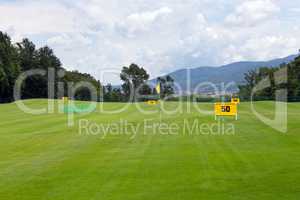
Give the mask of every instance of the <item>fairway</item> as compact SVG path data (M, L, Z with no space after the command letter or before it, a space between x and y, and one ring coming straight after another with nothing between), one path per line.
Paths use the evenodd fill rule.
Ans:
M44 199L59 200L106 200L110 199L117 200L123 199L134 200L145 199L149 200L202 199L271 199L300 199L300 103L288 103L288 132L284 134L273 129L257 119L251 111L250 103L240 103L239 108L239 121L232 117L226 117L220 124L230 124L234 126L234 134L218 134L214 133L200 134L198 129L191 134L185 134L185 122L216 123L213 114L201 114L192 108L190 113L185 106L182 111L175 114L141 114L135 104L130 105L123 113L109 114L101 113L99 109L87 115L75 114L75 126L69 127L67 123L67 115L58 113L56 108L53 114L32 115L23 113L15 104L0 104L0 200L40 200ZM125 120L131 125L138 125L147 119L154 123L178 124L179 129L177 134L155 134L151 128L133 135L121 134L109 134L104 137L100 134L80 134L79 123L83 119L98 124L120 123L120 119ZM256 110L268 117L273 116L274 102L255 102ZM47 107L47 100L29 100L24 103L33 108ZM105 110L114 110L125 105L121 103L103 103ZM197 105L203 110L213 111L214 105L207 103ZM149 111L156 110L158 106L151 106L141 102L139 106ZM176 108L179 103L169 102L165 104L169 111Z

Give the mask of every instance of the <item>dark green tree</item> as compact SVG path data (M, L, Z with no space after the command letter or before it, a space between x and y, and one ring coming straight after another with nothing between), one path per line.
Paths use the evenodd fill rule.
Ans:
M107 84L104 88L104 101L107 102L111 102L112 100L112 90L113 92L112 85L111 84Z
M263 89L256 92L254 96L254 100L274 100L276 95L276 91L280 89L287 89L288 93L288 101L300 101L300 55L292 62L288 64L283 64L278 67L272 68L263 67L258 69L257 71L249 71L245 76L245 84L239 86L239 95L242 99L246 100L250 100L251 93L254 87L258 84L263 80L267 80L266 85L267 87ZM283 75L277 75L280 69L284 71L287 70L287 74ZM283 78L287 80L287 82L279 83L278 84L278 80Z
M46 46L39 49L37 49L33 43L27 39L23 39L22 42L15 44L17 45L12 44L10 37L6 34L0 31L0 102L9 102L13 101L13 91L15 82L20 73L23 72L34 69L40 69L45 70L46 76L36 75L28 77L22 85L22 98L48 98L48 78L47 73L49 69L53 69L54 72L65 71L65 77L54 76L54 83L56 91L58 91L58 81L65 83L64 93L57 96L54 92L54 98L68 95L67 88L67 83L89 82L96 88L98 96L99 97L102 88L100 82L90 75L76 71L68 71L63 68L61 63L54 53L52 49ZM89 90L83 87L78 89L75 98L82 100L88 100L91 95Z
M174 94L174 80L171 76L167 75L166 77L158 77L157 82L160 84L161 88L161 94L160 94L162 98L170 97L170 96Z
M115 88L112 90L111 97L111 102L121 102L122 100L122 93L120 88Z
M13 89L16 78L17 78L21 71L19 63L18 53L16 49L12 43L10 37L6 34L0 32L0 102L5 102L12 101L13 99Z
M132 64L128 67L123 67L122 71L120 75L121 80L124 82L122 86L123 91L128 100L130 97L131 95L132 101L137 101L137 93L138 93L137 89L142 85L149 79L149 75L144 68L140 67L139 66L135 64Z
M32 42L27 39L23 39L22 42L18 43L17 44L20 62L20 65L22 72L29 71L27 70L39 69L37 51L35 46ZM40 97L46 98L47 96L46 92L47 82L46 77L43 77L39 75L35 75L35 76L28 77L22 85L22 98L26 99L31 98L42 98Z

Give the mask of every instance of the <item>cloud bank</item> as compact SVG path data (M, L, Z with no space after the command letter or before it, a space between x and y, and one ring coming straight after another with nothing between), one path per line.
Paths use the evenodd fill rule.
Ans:
M124 66L134 62L146 68L153 77L184 67L195 67L211 65L219 65L235 61L246 60L263 60L286 56L297 53L300 46L300 27L297 20L300 16L300 4L296 2L289 2L281 0L235 0L231 1L219 0L212 1L206 0L167 0L157 1L113 0L109 1L99 0L57 1L59 0L29 1L0 1L0 30L7 32L17 41L26 36L39 45L48 45L53 48L65 67L91 73L99 78L102 69L114 69L119 70ZM108 75L106 82L119 83L117 75Z

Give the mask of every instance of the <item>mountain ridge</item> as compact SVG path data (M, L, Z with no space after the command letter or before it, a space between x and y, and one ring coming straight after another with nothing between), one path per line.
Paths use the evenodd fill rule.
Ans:
M267 61L241 61L219 66L207 66L191 68L187 68L179 69L173 72L166 74L165 76L170 75L175 81L176 85L180 85L181 91L175 90L179 93L195 93L200 92L211 93L212 91L206 88L201 89L195 92L196 87L201 83L210 82L218 87L222 84L228 84L233 82L234 86L230 87L229 92L237 92L237 85L243 84L244 78L244 74L251 70L255 70L261 67L276 67L282 64L292 62L298 55L291 55L286 57L274 59ZM152 79L149 83L155 83L157 79ZM188 84L187 80L190 80L189 84Z

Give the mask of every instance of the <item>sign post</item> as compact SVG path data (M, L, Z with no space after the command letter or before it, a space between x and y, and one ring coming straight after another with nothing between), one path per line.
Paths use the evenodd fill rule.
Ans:
M147 103L149 105L156 105L160 102L157 100L148 100Z
M231 103L239 104L240 103L240 99L238 98L231 98Z
M235 119L238 120L237 104L235 103L215 103L215 108L214 106L215 114L215 120L217 120L217 117L220 116L235 116Z

